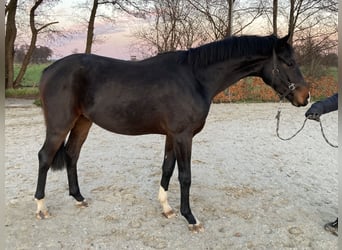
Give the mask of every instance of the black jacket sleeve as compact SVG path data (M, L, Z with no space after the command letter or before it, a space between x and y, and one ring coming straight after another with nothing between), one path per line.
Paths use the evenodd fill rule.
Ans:
M330 112L335 111L338 109L338 92L330 97L327 98L321 101L319 101L313 104L312 105L305 115L307 116L310 115L315 114L319 116Z
M335 111L338 109L338 95L337 93L324 100L317 102L317 105L320 105L322 108L322 114L325 114L330 112Z

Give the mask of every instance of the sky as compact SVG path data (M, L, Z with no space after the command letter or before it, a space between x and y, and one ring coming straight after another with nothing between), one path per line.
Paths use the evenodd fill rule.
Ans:
M51 48L54 52L53 58L57 59L76 52L83 53L85 49L87 30L87 25L86 21L82 21L82 18L89 18L90 10L85 10L77 7L77 3L84 3L84 0L71 1L69 0L62 0L62 2L52 8L50 14L53 19L60 22L54 27L59 30L65 30L72 31L72 34L67 38L60 38L55 41L45 45ZM126 60L130 59L134 53L130 49L133 39L130 32L133 24L137 19L131 16L123 15L115 18L115 23L106 22L97 18L96 20L94 34L95 32L96 40L92 47L92 53Z
M92 53L110 57L113 57L121 59L129 59L131 55L130 50L130 44L131 40L128 28L126 29L116 27L112 27L112 30L105 33L98 34L101 27L95 27L95 33L98 40L93 44L92 49ZM86 28L84 28L84 34L80 34L74 35L69 39L63 39L62 41L58 41L56 44L52 44L55 57L62 57L75 52L83 53L85 49L86 37Z

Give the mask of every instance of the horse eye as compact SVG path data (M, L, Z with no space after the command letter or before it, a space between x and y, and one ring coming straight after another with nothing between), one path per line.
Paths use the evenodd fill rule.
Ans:
M294 66L294 62L292 61L285 61L285 64L289 67L290 67Z
M282 63L289 67L291 67L295 65L294 59L289 56L290 57L284 57L280 56L280 58L279 58Z

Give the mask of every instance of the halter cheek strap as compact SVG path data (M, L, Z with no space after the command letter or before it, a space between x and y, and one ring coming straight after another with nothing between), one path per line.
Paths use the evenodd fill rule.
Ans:
M284 98L296 89L296 84L294 83L288 82L288 90L279 97L282 99Z
M272 78L272 86L274 82L274 79L277 75L280 80L283 80L288 83L288 90L284 93L280 95L280 99L282 100L283 99L296 89L296 84L288 81L281 78L280 73L280 71L277 66L277 57L274 49L273 52L273 61Z

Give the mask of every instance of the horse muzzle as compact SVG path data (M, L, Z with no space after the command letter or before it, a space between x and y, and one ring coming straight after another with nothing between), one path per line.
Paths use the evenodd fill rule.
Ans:
M311 95L308 87L298 87L294 90L293 90L291 94L289 94L288 98L291 103L295 106L297 107L306 106L310 101Z

